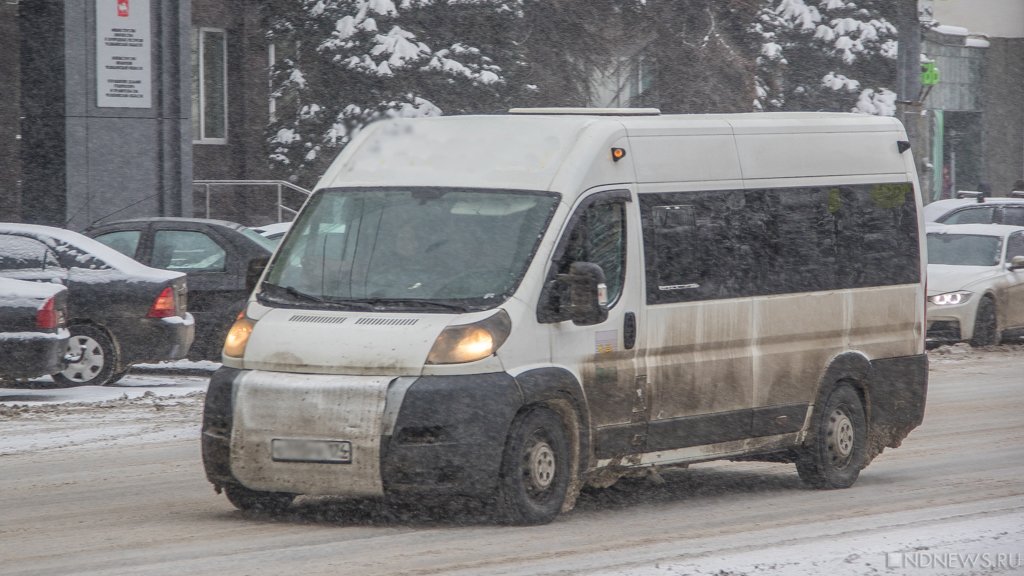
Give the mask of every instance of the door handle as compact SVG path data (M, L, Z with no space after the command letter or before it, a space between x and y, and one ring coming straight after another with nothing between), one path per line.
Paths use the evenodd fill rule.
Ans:
M623 337L623 345L626 350L630 350L634 348L636 342L637 330L637 326L635 314L632 312L626 312L624 316Z

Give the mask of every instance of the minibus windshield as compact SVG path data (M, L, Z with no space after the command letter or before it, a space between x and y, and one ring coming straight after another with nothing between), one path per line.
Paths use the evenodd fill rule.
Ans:
M526 191L411 187L407 188L353 188L321 190L312 197L274 257L261 288L260 299L264 304L313 308L320 307L365 310L414 310L447 312L490 308L506 300L518 286L558 203L558 194Z
M1002 250L1002 238L995 236L964 234L948 234L928 233L928 264L979 266L994 266L999 264Z

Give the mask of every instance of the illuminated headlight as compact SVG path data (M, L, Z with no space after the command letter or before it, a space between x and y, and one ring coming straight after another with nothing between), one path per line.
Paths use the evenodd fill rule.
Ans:
M510 333L511 323L507 314L502 310L486 319L470 324L449 326L443 330L436 340L427 358L427 364L453 364L471 362L483 359L494 354L504 342Z
M254 327L255 322L247 317L244 311L241 311L236 320L229 330L224 343L223 354L228 357L239 358L243 357L247 343Z
M963 291L945 293L929 297L930 302L938 306L957 305L965 303L969 300L972 294L971 292Z

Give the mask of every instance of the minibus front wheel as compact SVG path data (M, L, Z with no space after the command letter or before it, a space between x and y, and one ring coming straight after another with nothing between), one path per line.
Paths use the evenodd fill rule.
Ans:
M296 496L288 493L254 491L239 484L229 483L224 486L225 495L234 506L242 511L275 514L280 513L287 509Z
M867 462L866 454L867 426L865 412L860 396L851 385L842 382L832 390L823 404L817 407L812 432L812 441L796 459L796 467L801 480L812 487L825 489L846 488L852 485Z
M565 500L570 481L570 444L561 417L550 408L535 406L522 412L514 419L507 439L502 461L498 503L502 519L511 524L541 524L549 522L559 513Z

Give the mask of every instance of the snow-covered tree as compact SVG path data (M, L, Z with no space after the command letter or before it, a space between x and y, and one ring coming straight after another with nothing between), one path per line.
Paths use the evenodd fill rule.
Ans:
M504 103L505 72L490 52L507 52L505 31L520 18L518 2L497 0L276 0L264 6L269 38L276 48L277 61L272 71L271 88L276 108L268 133L269 156L275 171L308 186L361 127L382 117L409 117L496 110Z
M896 95L892 88L896 84L897 30L894 24L896 4L890 0L762 0L761 11L750 29L760 41L761 47L757 62L757 97L754 103L756 110L812 110L855 111L883 115L894 115Z

